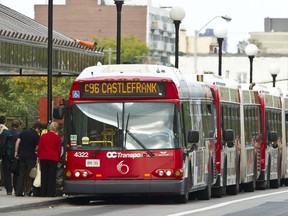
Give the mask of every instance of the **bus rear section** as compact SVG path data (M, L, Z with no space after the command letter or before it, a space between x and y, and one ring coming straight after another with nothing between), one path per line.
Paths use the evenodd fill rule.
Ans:
M240 94L241 92L241 153L241 186L244 192L253 192L256 187L256 182L260 174L261 166L261 143L263 135L262 126L261 105L259 100L258 91L256 91L245 89L241 89Z
M283 138L282 133L282 100L281 96L282 94L280 90L275 88L269 89L257 85L255 89L259 91L259 98L261 105L262 124L262 128L263 134L261 142L261 170L259 178L257 180L257 188L261 189L272 188L278 188L281 182L282 170L281 163L282 165L282 152L283 148L282 143Z

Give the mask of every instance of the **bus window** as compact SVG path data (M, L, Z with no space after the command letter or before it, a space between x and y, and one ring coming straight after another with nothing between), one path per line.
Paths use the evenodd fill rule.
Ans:
M89 148L89 146L98 146L102 149L114 149L141 150L145 147L149 149L163 149L179 147L179 121L177 108L175 104L171 103L138 103L132 102L130 103L86 103L76 104L72 106L71 125L72 125L70 134L77 137L77 146L83 148ZM89 137L88 145L81 145L82 137Z

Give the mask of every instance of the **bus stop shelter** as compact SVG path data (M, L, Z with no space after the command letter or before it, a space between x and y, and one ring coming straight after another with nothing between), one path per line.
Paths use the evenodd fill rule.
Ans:
M47 76L48 56L48 28L32 19L5 6L0 4L0 76ZM53 76L77 75L86 67L91 66L103 61L104 56L103 49L96 46L92 47L88 47L67 36L56 31L53 31L52 71Z

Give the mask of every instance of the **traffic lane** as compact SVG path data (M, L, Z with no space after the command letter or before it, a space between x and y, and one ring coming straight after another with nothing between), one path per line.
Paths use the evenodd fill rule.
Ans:
M229 214L225 214L224 216L245 216L249 215L258 216L263 216L267 215L272 216L287 216L288 214L288 201L283 201L285 202L268 202L255 207L244 210Z
M86 205L74 205L66 204L31 210L25 210L21 212L21 216L39 216L39 212L41 216L52 215L66 215L73 216L84 215L91 216L98 215L119 216L119 214L124 215L130 215L173 216L178 216L187 215L191 216L195 215L216 216L233 215L237 214L242 216L251 215L256 215L255 212L265 216L268 209L260 207L267 205L267 208L274 203L279 203L283 208L278 207L273 207L272 214L269 209L269 216L279 215L287 210L283 209L286 205L288 191L288 187L282 187L278 189L258 191L251 193L240 193L236 196L225 196L221 198L217 198L206 201L191 200L186 204L176 204L164 197L130 197L107 200L94 200ZM19 212L10 212L9 216L19 215ZM288 215L287 213L283 215Z

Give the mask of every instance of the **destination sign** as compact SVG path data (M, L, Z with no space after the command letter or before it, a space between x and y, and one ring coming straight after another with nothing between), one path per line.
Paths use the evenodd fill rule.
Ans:
M110 81L108 82L100 82L94 83L96 82L82 83L81 86L81 97L84 98L110 97L117 97L121 96L128 97L142 97L146 96L155 97L164 97L166 94L166 82L155 82L133 81Z

